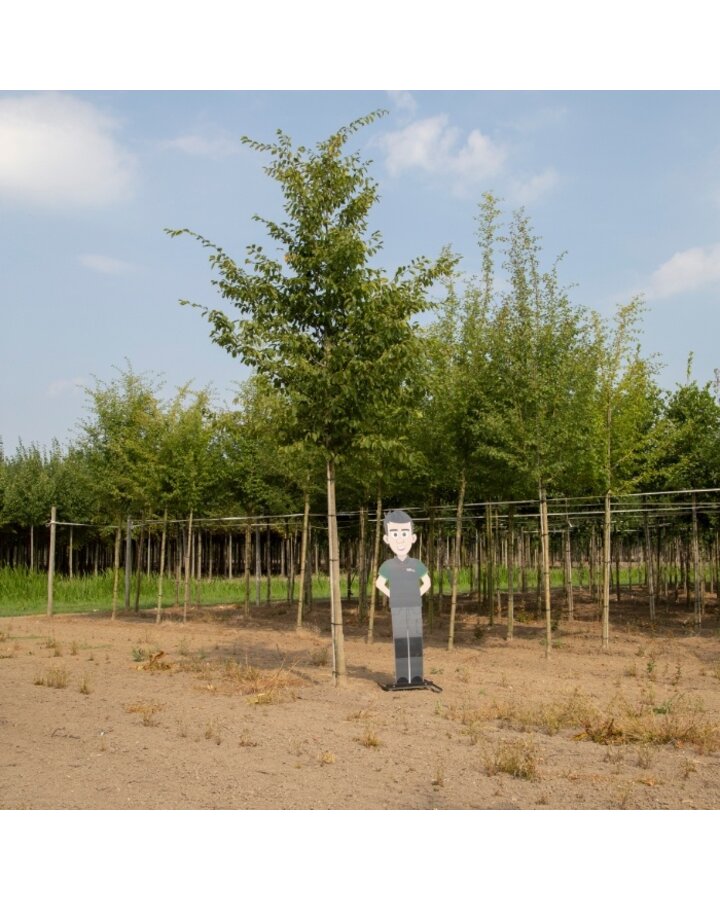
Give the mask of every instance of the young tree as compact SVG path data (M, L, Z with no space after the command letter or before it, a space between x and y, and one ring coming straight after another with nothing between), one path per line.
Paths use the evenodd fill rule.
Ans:
M289 400L295 412L299 437L319 447L325 457L330 566L333 673L336 685L346 681L342 619L336 502L336 466L362 432L377 399L390 398L412 363L417 337L412 318L426 308L426 289L451 267L450 256L444 255L435 264L419 258L389 277L369 262L382 245L379 233L367 234L368 216L378 197L378 188L358 154L342 155L345 144L362 127L374 121L380 113L370 114L339 130L312 150L293 146L290 138L278 130L276 143L265 144L243 137L244 144L272 158L265 172L280 185L287 222L278 223L256 216L280 250L279 258L270 257L259 244L249 245L244 266L236 263L221 248L187 229L169 232L173 236L188 232L211 250L210 265L220 273L215 283L221 295L240 313L237 319L218 309L201 308L210 325L212 341L265 376Z
M593 351L596 376L596 389L592 448L598 483L604 496L603 543L602 646L606 649L609 645L609 606L611 550L611 498L613 493L631 490L642 472L641 455L646 444L645 437L652 427L655 408L652 364L641 358L637 338L639 323L643 308L642 300L637 298L618 308L613 323L604 322L598 315L594 316L595 337Z

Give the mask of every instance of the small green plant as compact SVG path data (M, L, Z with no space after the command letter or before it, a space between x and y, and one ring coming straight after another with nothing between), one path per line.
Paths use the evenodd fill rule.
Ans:
M147 652L143 649L139 647L136 647L131 650L133 661L137 662L141 662L147 658Z
M654 681L656 680L656 676L655 672L656 666L656 661L652 655L647 662L647 675L649 680Z

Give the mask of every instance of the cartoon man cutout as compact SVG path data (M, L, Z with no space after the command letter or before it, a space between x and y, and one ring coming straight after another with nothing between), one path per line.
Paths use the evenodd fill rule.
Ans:
M384 541L395 554L394 558L386 561L381 565L376 583L378 590L390 599L390 603L395 653L396 680L394 686L399 687L415 685L422 686L426 685L423 675L422 598L432 585L427 568L420 560L412 558L408 554L417 539L410 516L404 510L392 510L384 516Z

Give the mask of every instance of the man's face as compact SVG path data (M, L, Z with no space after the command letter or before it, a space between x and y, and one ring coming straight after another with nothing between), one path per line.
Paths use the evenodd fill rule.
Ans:
M382 538L397 557L402 560L406 558L417 537L413 532L413 526L411 522L403 523L397 523L389 522L387 526L387 534Z

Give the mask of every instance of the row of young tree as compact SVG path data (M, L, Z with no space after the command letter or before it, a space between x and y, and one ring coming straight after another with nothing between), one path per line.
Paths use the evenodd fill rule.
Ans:
M620 307L610 321L573 301L559 279L560 259L546 267L539 239L523 209L505 217L498 199L484 194L477 217L478 254L469 264L481 274L463 278L459 259L446 248L435 261L419 258L391 273L371 264L383 245L379 233L368 233L368 219L379 190L358 154L344 155L346 141L378 116L374 113L344 128L312 149L296 148L283 132L270 145L244 139L254 149L271 158L265 172L280 185L286 220L279 224L256 216L278 250L273 256L252 244L242 266L210 240L181 228L170 235L190 234L208 250L217 288L226 305L220 309L201 308L213 341L254 370L231 409L217 409L208 391L182 388L171 401L161 401L159 384L128 369L110 384L97 383L89 393L90 412L71 448L20 448L0 465L0 519L4 539L46 523L51 503L62 520L120 526L128 519L248 516L326 510L335 671L344 677L338 508L364 510L399 505L429 511L452 506L454 563L450 629L452 639L464 511L468 503L537 499L549 646L550 534L547 497L594 496L603 504L604 619L609 606L612 497L630 492L696 489L720 485L720 413L716 385L688 381L669 393L657 387L657 362L644 356L639 341L643 304L639 297Z

